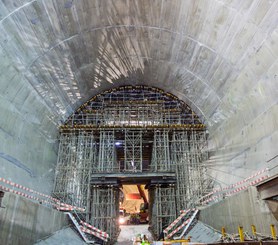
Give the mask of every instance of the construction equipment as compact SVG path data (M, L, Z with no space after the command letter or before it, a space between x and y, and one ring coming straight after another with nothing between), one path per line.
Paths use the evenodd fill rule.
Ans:
M149 204L147 201L146 203L142 203L141 202L139 215L140 219L140 223L148 223L149 215L148 209L149 205Z

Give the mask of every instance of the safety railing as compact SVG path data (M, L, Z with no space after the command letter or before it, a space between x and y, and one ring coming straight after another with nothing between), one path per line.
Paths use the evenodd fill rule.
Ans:
M81 236L86 243L90 243L92 244L96 242L88 238L85 233L92 235L106 242L107 242L109 238L109 234L81 220L79 212L80 214L86 210L80 207L75 206L62 202L56 198L53 197L24 186L11 181L0 177L0 182L3 182L0 186L0 190L7 192L11 192L12 193L26 198L39 203L39 204L54 208L60 211L66 211L66 213L70 218L73 223Z
M269 177L268 172L268 168L266 168L261 170L242 180L223 188L218 188L209 193L204 196L199 200L201 205L208 205L206 204L217 202L225 198L247 189L249 186L253 186L263 181Z
M173 239L181 239L184 235L190 226L192 222L195 218L199 210L195 209L189 209L187 210L181 210L180 213L181 213L179 217L171 223L168 227L163 230L165 238L166 239L170 239L175 235L184 227L185 227L181 234Z
M272 234L264 234L257 232L256 227L255 225L251 225L251 228L252 234L249 234L246 230L245 232L243 226L238 226L238 233L233 233L231 234L227 232L225 227L222 227L221 231L222 235L219 241L218 242L226 243L237 242L264 241L277 241L278 239L278 237L276 233L276 229L274 224L270 224L270 233Z

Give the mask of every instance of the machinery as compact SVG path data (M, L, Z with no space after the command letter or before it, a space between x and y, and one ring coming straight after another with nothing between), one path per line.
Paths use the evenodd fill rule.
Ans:
M149 214L148 210L149 204L148 202L145 202L140 205L139 220L140 223L148 223L149 219Z

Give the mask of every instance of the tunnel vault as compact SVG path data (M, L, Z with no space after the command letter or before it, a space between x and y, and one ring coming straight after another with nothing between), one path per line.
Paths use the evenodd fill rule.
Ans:
M175 96L160 89L146 86L121 86L104 92L95 96L77 109L60 128L60 140L55 182L53 194L67 203L86 208L86 213L79 214L94 226L109 233L111 238L111 243L116 240L119 230L117 219L119 208L119 192L122 184L145 184L149 191L150 211L149 224L153 234L157 236L161 231L163 226L174 220L178 212L182 209L194 206L199 202L200 198L208 192L211 186L211 181L207 176L204 162L207 158L206 144L206 127L186 103L180 100Z

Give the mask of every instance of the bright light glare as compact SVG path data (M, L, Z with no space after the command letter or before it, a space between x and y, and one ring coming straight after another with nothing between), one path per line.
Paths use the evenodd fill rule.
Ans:
M121 217L120 219L119 217L119 224L124 224L125 220L125 219Z

